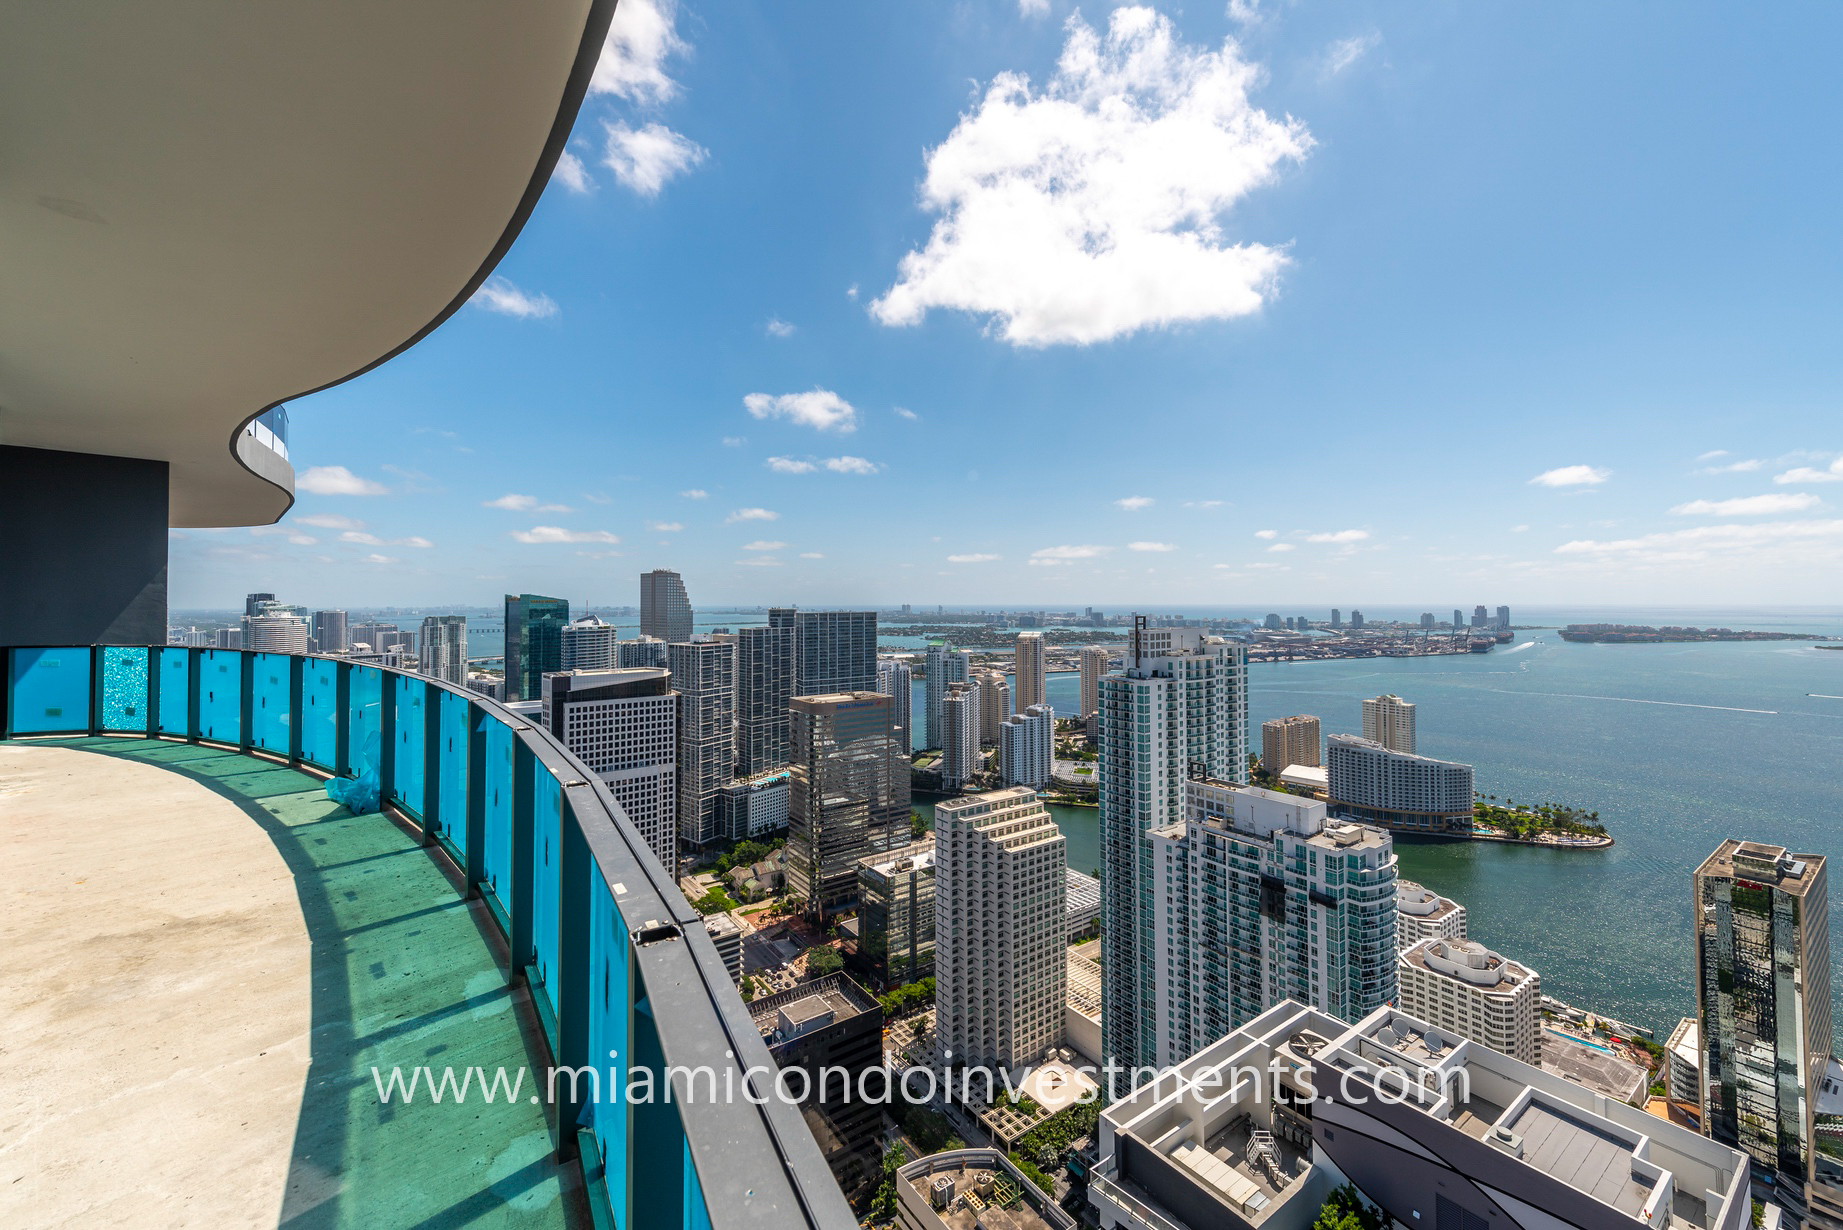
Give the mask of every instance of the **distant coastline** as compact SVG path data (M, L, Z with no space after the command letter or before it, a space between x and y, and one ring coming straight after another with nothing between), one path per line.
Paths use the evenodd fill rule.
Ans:
M1839 638L1819 634L1738 630L1728 628L1664 627L1616 624L1572 624L1558 633L1562 640L1573 643L1682 643L1748 641L1833 641ZM1824 645L1819 648L1843 648L1843 645Z

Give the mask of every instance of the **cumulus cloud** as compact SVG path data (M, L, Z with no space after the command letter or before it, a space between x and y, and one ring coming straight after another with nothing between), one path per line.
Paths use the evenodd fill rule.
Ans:
M1114 503L1120 508L1127 511L1138 511L1155 504L1154 498L1136 495L1115 500Z
M1001 556L991 553L969 553L950 555L946 557L949 563L980 563L998 560Z
M679 522L647 521L646 525L649 531L662 533L683 531L684 526Z
M606 137L604 163L622 184L644 197L656 197L669 181L704 161L708 155L705 149L682 135L654 121L636 129L621 121L605 123Z
M400 559L376 553L365 555L361 562L379 565L392 565L400 563Z
M766 567L777 567L782 566L782 561L771 556L765 555L733 561L738 565L743 566Z
M314 514L307 516L302 516L295 519L300 524L329 529L361 529L364 525L363 521L337 514Z
M354 475L346 466L313 466L297 476L295 485L298 490L320 495L373 496L387 494L387 488L377 482Z
M783 456L771 456L765 460L765 465L776 472L793 474L814 472L817 468L814 462Z
M1047 15L1050 10L1049 0L1017 0L1020 17L1033 18Z
M693 488L682 491L678 494L683 498L697 500L707 499L709 493L706 490Z
M823 463L826 468L835 472L862 475L876 474L882 468L879 464L860 457L846 455L838 457L825 459Z
M907 420L914 421L918 420L919 416L914 412L904 407L899 406L894 408L893 412L898 416Z
M568 190L580 194L585 194L593 190L594 185L581 159L572 152L566 150L560 155L553 171L552 179L562 183Z
M770 319L765 326L765 330L768 335L778 338L784 338L792 336L796 331L796 327L790 323L776 317Z
M1152 541L1137 541L1128 543L1128 547L1131 551L1160 553L1171 552L1179 548L1174 544Z
M734 510L726 518L726 522L731 524L750 521L774 521L779 519L780 513L763 508L751 507Z
M1283 552L1290 552L1296 549L1294 544L1286 543L1275 543L1267 548L1267 551L1276 553Z
M1840 456L1831 463L1827 469L1821 470L1810 467L1798 467L1774 477L1773 481L1777 484L1826 482L1843 481L1843 456Z
M1697 500L1674 506L1669 512L1678 515L1704 515L1729 516L1774 515L1806 511L1821 504L1819 497L1806 493L1775 493L1715 501Z
M527 319L541 319L555 316L559 310L558 305L546 295L526 292L504 277L495 275L489 278L469 299L470 304L501 314Z
M1059 566L1066 565L1076 560L1097 558L1109 552L1113 548L1097 545L1062 545L1034 551L1028 563L1033 566Z
M1263 529L1255 532L1254 536L1258 539L1271 540L1278 537L1278 531L1270 529Z
M1368 531L1357 529L1350 529L1341 531L1310 534L1305 538L1308 543L1321 543L1344 544L1358 542L1366 539L1370 536Z
M798 557L802 559L822 559L826 557L821 552L802 552Z
M786 549L788 543L780 541L758 540L744 545L742 549L750 551L772 551Z
M483 502L484 507L494 508L511 511L529 511L535 509L538 502L535 496L509 493L495 499Z
M1721 555L1753 555L1770 549L1824 547L1843 541L1843 520L1805 521L1715 525L1616 540L1574 540L1555 548L1555 554L1646 564L1678 564L1699 562Z
M537 526L528 531L514 531L511 535L517 542L533 544L594 543L615 544L621 541L618 536L606 531L596 530L575 531L553 526Z
M1185 501L1183 507L1191 509L1202 510L1212 509L1222 506L1225 501L1211 499L1207 500Z
M745 410L756 419L782 419L822 431L853 432L857 425L857 412L851 405L834 392L819 388L807 392L777 395L751 393L744 397Z
M683 54L689 49L675 31L676 5L673 0L621 0L613 17L589 87L591 93L609 93L641 104L663 103L676 95L679 86L665 72L665 63L670 56Z
M747 443L746 437L732 436L727 436L722 438L721 443L727 447L740 447Z
M1763 467L1764 463L1761 459L1744 459L1735 462L1702 467L1696 473L1705 474L1744 473L1757 471ZM1706 456L1697 460L1707 460Z
M1072 15L1056 72L1040 91L1020 72L1001 73L941 145L928 152L921 204L938 217L926 246L903 257L895 284L870 306L874 318L889 326L917 324L934 308L957 309L987 317L1000 337L1018 347L1092 343L1179 322L1240 317L1259 310L1288 259L1281 247L1228 241L1217 218L1313 144L1301 123L1269 116L1248 100L1261 71L1243 59L1233 39L1215 51L1182 43L1168 18L1145 6L1115 8L1103 35Z
M1326 51L1321 68L1321 75L1326 78L1337 76L1352 66L1381 43L1381 36L1377 31L1332 42Z
M1696 460L1700 462L1705 462L1729 455L1728 450L1722 449L1716 449L1704 453L1698 456Z
M1583 464L1556 468L1544 472L1529 480L1530 485L1538 485L1551 488L1563 488L1573 486L1590 486L1604 483L1611 475L1610 470Z

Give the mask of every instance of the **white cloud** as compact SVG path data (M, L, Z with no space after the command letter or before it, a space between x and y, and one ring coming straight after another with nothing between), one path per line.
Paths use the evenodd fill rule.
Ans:
M785 542L779 541L760 540L744 544L742 549L750 551L772 551L784 549L789 545Z
M1538 485L1553 488L1588 485L1597 485L1605 482L1611 475L1610 470L1582 464L1556 468L1544 472L1529 480L1530 485Z
M1521 524L1510 527L1510 532L1515 533L1529 532L1530 526L1526 524Z
M1213 500L1184 501L1183 507L1191 509L1202 510L1212 509L1222 506L1225 501Z
M976 106L927 157L922 205L939 216L925 247L902 258L896 283L870 309L883 325L916 325L935 307L986 315L1001 337L1014 345L1087 344L1181 322L1244 316L1258 311L1288 258L1279 246L1229 242L1216 219L1254 189L1272 180L1281 162L1302 157L1313 143L1301 123L1270 117L1247 98L1261 74L1228 39L1217 52L1185 45L1167 19L1146 6L1115 8L1103 35L1072 15L1057 70L1040 92L1019 72L999 74Z
M341 541L364 545L381 546L385 544L383 539L367 532L357 531L346 531L339 536Z
M1703 453L1695 459L1700 462L1704 462L1729 455L1728 450L1721 449L1717 449Z
M669 181L704 161L708 155L705 149L682 135L656 122L651 122L637 129L619 121L606 123L605 165L611 169L622 184L645 197L656 197Z
M1120 508L1127 511L1138 511L1155 504L1154 498L1136 495L1115 500L1114 503Z
M591 93L609 93L638 103L657 104L670 100L677 92L677 84L663 70L666 59L689 50L675 31L676 4L671 0L621 0L613 17L589 87Z
M1244 26L1258 24L1263 17L1258 8L1259 0L1229 0L1226 10L1227 19ZM1228 565L1218 565L1218 567L1228 567Z
M546 295L529 293L521 289L504 277L496 275L487 279L468 301L472 304L493 312L526 319L541 319L555 316L559 310L558 305Z
M1270 540L1278 537L1278 531L1270 529L1263 529L1265 530L1256 531L1254 535L1257 539Z
M1824 482L1843 481L1843 456L1839 456L1826 470L1820 470L1810 467L1799 467L1775 476L1773 480L1776 484Z
M893 412L898 416L907 420L914 421L918 420L919 416L914 411L899 406L894 408Z
M793 474L814 472L817 468L814 462L783 456L771 456L765 460L765 465L775 472Z
M859 285L853 282L846 290L846 295L849 299L856 300L859 293Z
M756 419L783 419L822 431L834 430L845 434L856 430L857 410L835 393L819 387L808 392L778 395L752 393L745 396L744 405L749 414Z
M592 543L616 544L620 542L619 537L606 531L575 531L553 526L537 526L528 531L515 531L510 535L518 542L530 544Z
M1065 565L1075 560L1097 558L1111 551L1111 547L1095 545L1062 545L1034 551L1028 563L1033 566L1058 566Z
M681 523L675 522L649 521L645 523L649 532L665 533L682 531L684 527Z
M727 447L740 447L747 443L746 437L732 436L727 436L722 438L721 443Z
M319 495L373 496L387 494L387 488L377 482L354 475L346 466L312 466L296 478L295 486L299 490Z
M1357 542L1369 538L1369 532L1358 529L1351 529L1337 532L1328 532L1311 534L1306 537L1307 543L1326 543L1341 544Z
M765 326L765 330L768 335L778 338L784 338L792 336L796 331L796 326L776 317L770 319Z
M553 171L552 179L560 182L570 191L581 194L585 194L593 190L594 184L580 158L572 152L566 150L561 153Z
M882 468L879 464L860 457L846 455L838 457L825 459L823 463L826 468L835 472L862 475L876 474Z
M1136 541L1128 543L1128 548L1133 551L1140 552L1166 553L1178 550L1175 544L1152 541Z
M320 528L335 529L356 529L363 528L365 522L337 514L315 514L296 518L298 523Z
M779 519L780 513L758 507L736 509L726 517L726 522L731 524L749 521L774 521Z
M1843 540L1843 520L1714 525L1612 541L1574 540L1555 548L1556 554L1649 564L1678 564L1698 562L1720 554L1754 555L1770 548L1805 547L1822 544L1824 540Z
M1697 500L1675 506L1669 512L1678 515L1704 515L1727 516L1772 515L1806 511L1823 503L1819 497L1806 493L1775 493L1715 501Z
M1024 18L1034 18L1048 15L1050 8L1049 0L1017 0L1019 15Z
M612 502L612 498L604 494L594 493L584 493L582 497L585 501L599 505L606 505Z
M1765 464L1761 459L1744 459L1727 464L1703 467L1696 472L1702 474L1747 473L1760 470Z
M682 491L678 494L683 498L698 500L707 499L709 494L706 490L693 488Z
M1285 543L1275 543L1267 548L1267 551L1276 553L1283 552L1290 552L1296 549L1295 544Z
M826 557L821 552L802 552L798 557L802 559L822 559Z
M535 508L538 502L535 496L509 493L493 500L482 502L484 507L494 508L511 511L529 511Z
M743 566L766 567L778 567L783 566L781 561L770 556L760 556L734 561L737 565Z
M315 537L303 534L296 534L290 536L288 540L292 545L313 545L317 544L319 540Z
M1321 68L1321 75L1326 78L1337 76L1353 65L1381 43L1380 33L1373 32L1340 40L1331 44L1325 54Z
M392 540L394 545L408 546L415 548L432 548L434 544L429 540L420 536L411 536L405 538Z
M985 553L969 553L965 554L948 555L947 560L952 563L979 563L995 561L1001 557L997 554Z
M363 557L362 562L379 565L393 565L401 562L398 558L386 556L381 554L373 553Z

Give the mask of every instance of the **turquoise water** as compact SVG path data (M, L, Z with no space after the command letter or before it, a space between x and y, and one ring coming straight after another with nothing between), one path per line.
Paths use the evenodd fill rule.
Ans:
M1326 733L1360 731L1360 700L1393 691L1417 703L1419 751L1474 764L1479 791L1520 800L1563 802L1599 811L1619 844L1605 852L1565 852L1492 843L1398 842L1402 873L1466 904L1472 936L1537 969L1547 992L1589 1009L1665 1032L1693 1009L1690 873L1725 836L1746 837L1822 854L1843 853L1843 655L1798 642L1661 645L1570 645L1539 631L1486 655L1269 664L1251 666L1251 723L1257 748L1259 722L1297 712L1320 716ZM1098 814L1092 809L1056 808L1070 842L1069 864L1086 871L1098 864ZM1843 953L1843 899L1839 898L1838 867L1831 882L1832 952ZM1051 676L1051 703L1074 710L1074 676Z

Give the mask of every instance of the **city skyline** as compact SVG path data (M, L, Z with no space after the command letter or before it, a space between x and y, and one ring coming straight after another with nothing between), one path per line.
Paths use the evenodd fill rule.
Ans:
M1826 214L1835 172L1801 154L1824 140L1812 32L1771 13L1738 29L1710 11L1681 13L1667 42L1641 13L1502 15L1365 8L1161 12L995 4L955 12L783 13L772 25L634 3L623 17L661 12L668 36L603 69L561 167L517 244L482 294L398 362L290 406L298 502L276 526L174 532L172 604L222 606L254 587L317 593L326 603L451 602L524 591L624 602L632 572L669 563L710 606L763 596L810 606L903 601L1144 604L1413 602L1431 575L1503 602L1669 604L1740 586L1791 603L1823 601L1843 547L1832 284L1840 250ZM993 251L943 240L945 222L979 220L990 182L954 180L948 155L976 153L997 118L1088 104L1058 59L1093 39L1098 91L1115 90L1124 48L1150 48L1163 95L1143 94L1132 132L1095 131L1085 165L1108 168L1184 94L1180 66L1240 83L1197 135L1252 160L1247 183L1197 182L1184 165L1135 168L1195 215L1160 229L1100 189L1035 191L1032 208L1071 207L1099 234L1177 244L1196 227L1261 268L1257 285L1215 277L1051 319L1032 294L1061 273L1104 287L1108 274L1053 246L1013 270L1019 301L994 303L967 286ZM1094 448L1148 408L1184 447L1153 480L1093 470ZM1026 464L1044 475L1054 496L992 516L980 493ZM1374 499L1392 474L1438 475L1439 499ZM979 446L946 463L937 441L976 432ZM1328 478L1302 507L1293 463ZM1221 464L1265 444L1267 465Z

